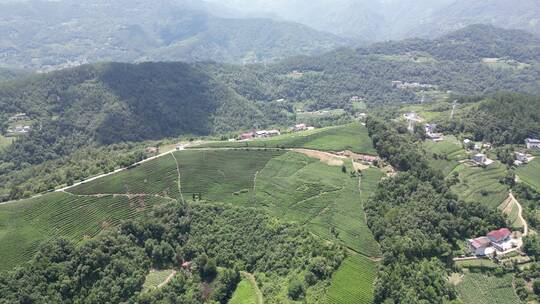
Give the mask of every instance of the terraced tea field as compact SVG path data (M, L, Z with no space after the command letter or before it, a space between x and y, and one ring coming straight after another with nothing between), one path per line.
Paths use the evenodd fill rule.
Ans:
M145 281L143 285L143 292L146 292L154 290L158 288L160 284L163 284L167 279L170 276L174 273L174 270L168 269L166 270L154 270L150 272L147 276Z
M463 277L461 282L456 287L460 300L466 304L515 304L522 303L516 294L512 284L513 279L511 274L506 275L501 277L491 276L475 273L468 273Z
M82 197L64 193L52 193L40 197L6 205L0 205L0 244L2 244L0 252L0 270L9 269L30 259L37 250L42 242L59 238L64 238L78 242L96 235L104 229L118 225L121 221L137 217L141 215L155 205L167 201L154 197L140 197L128 199L126 196Z
M256 174L263 169L270 159L283 154L286 151L272 150L265 151L261 149L260 151L248 150L193 150L174 152L179 165L181 176L181 186L183 195L187 200L194 194L202 194L202 199L223 202L242 202L246 203L252 196Z
M75 187L68 190L71 193L81 195L104 194L146 194L167 197L176 199L179 193L178 184L178 172L176 162L171 154L143 163L133 168L122 171L116 174L104 177Z
M244 147L257 148L303 148L320 150L325 151L340 151L349 150L356 153L376 155L376 152L372 145L372 142L365 127L357 123L334 127L330 127L308 131L285 134L277 137L247 141L233 142L217 142L204 144L196 147L205 147L222 148L227 147L240 148Z
M520 179L522 181L534 188L538 191L540 191L540 156L536 156L533 161L526 165L518 168L516 172Z
M255 204L268 210L277 217L304 224L314 233L329 240L335 240L356 251L371 256L377 256L381 253L378 244L374 239L364 220L363 202L375 188L382 175L378 169L364 170L360 194L358 178L342 172L340 166L329 166L319 161L298 153L290 152L281 156L272 159L258 175L256 187ZM349 163L349 172L352 168L352 163Z
M376 263L366 258L359 255L355 255L347 258L333 275L332 282L327 295L327 304L369 304L373 303L373 287L376 270Z
M506 175L506 167L497 161L486 168L476 167L471 167L465 164L461 164L453 170L459 174L460 183L452 187L452 191L458 195L462 199L468 201L479 202L491 207L496 208L505 200L508 194L508 190L506 186L499 181Z

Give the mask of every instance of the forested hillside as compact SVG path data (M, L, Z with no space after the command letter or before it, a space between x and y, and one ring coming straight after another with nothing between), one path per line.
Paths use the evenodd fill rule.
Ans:
M214 74L249 99L266 100L285 98L291 101L307 102L311 109L336 108L351 108L350 96L362 96L368 103L391 102L418 102L431 91L445 92L450 90L458 94L482 94L501 90L540 95L540 39L522 31L506 30L489 26L472 26L437 40L423 40L419 39L382 43L359 49L342 49L319 56L290 58L267 67L259 66L233 66L211 65ZM394 80L406 82L417 82L434 86L425 93L420 89L401 89L392 86ZM302 73L300 77L290 77L294 71Z
M452 121L445 119L438 120L440 130L452 133L463 133L478 141L486 141L497 145L510 144L523 144L526 138L536 138L540 137L540 98L517 94L500 93L486 98L478 104L474 105L458 115ZM472 101L476 100L461 99L466 106L468 101Z
M90 65L31 78L17 82L6 82L0 86L0 110L5 115L24 112L37 122L28 136L21 138L1 154L0 158L4 163L3 167L21 168L25 164L35 164L74 152L78 148L92 144L108 144L124 141L138 141L148 139L158 139L186 134L205 135L251 127L255 121L264 122L264 116L254 105L196 67L180 63L149 63L136 65L124 64L106 64Z
M320 53L344 45L347 41L331 34L319 32L301 24L265 19L235 19L219 17L212 14L213 7L201 1L183 0L149 1L145 0L129 1L76 1L72 0L54 1L32 0L0 4L0 66L25 67L35 69L47 70L93 62L112 61L130 62L154 60L185 61L214 60L239 63L269 61L295 55Z

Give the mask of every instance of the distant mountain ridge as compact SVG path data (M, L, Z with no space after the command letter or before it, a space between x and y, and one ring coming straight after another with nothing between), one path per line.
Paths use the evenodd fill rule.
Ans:
M267 1L263 0L209 0L247 11L253 14L260 12L269 16L273 14L278 18L302 23L316 29L333 33L338 35L370 41L376 41L397 40L416 37L427 38L432 38L440 36L473 24L488 24L511 29L522 29L540 36L540 2L536 0L520 0L516 1L500 0L298 0L294 1L284 0Z
M348 40L311 29L304 25L288 22L279 22L267 19L237 19L214 16L214 10L226 15L226 11L197 0L164 0L156 2L147 0L89 1L76 1L72 0L54 1L31 0L31 1L0 3L0 66L46 70L102 61L115 61L132 62L165 60L170 61L198 61L211 60L235 63L267 62L295 55L318 54L347 44Z

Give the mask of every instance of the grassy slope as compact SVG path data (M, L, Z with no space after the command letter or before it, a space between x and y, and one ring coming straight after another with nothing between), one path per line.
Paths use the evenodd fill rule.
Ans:
M13 137L6 137L2 135L0 135L0 150L5 148L9 146L13 141Z
M158 270L150 272L147 276L145 281L143 285L143 292L150 291L157 288L161 284L173 273L173 270L169 269L167 270Z
M453 170L459 173L460 183L452 187L452 191L458 195L462 199L468 201L479 202L491 207L496 208L505 200L508 194L507 187L499 182L500 179L506 175L506 167L497 161L486 168L476 167L471 167L464 164L461 164ZM486 191L486 195L482 195L482 191Z
M321 150L326 151L337 151L350 150L357 153L376 155L376 152L368 135L366 128L357 123L354 123L345 125L295 133L284 134L276 137L265 139L256 139L251 141L235 142L217 142L205 144L199 147L213 147L217 148L232 147L265 147L304 148Z
M238 285L232 297L229 301L228 304L256 304L256 296L255 291L252 287L250 283L247 279L243 279Z
M355 255L348 258L344 261L338 270L334 273L331 285L328 292L327 299L327 304L369 304L373 302L373 286L376 269L376 263L371 261L368 259L359 255Z
M465 304L505 304L522 303L517 296L512 286L512 275L508 275L501 277L490 276L474 273L467 273L464 277L462 282L457 285L457 289L459 297Z
M81 241L86 238L94 236L104 229L119 224L121 220L137 217L156 204L163 201L152 197L129 199L125 197L79 197L62 193L52 193L41 197L10 204L0 206L0 243L2 244L0 252L0 270L6 270L18 265L31 258L38 248L40 243L49 240L62 237L76 241Z
M453 136L445 136L445 140L441 142L425 141L423 146L427 153L430 164L433 168L441 170L446 177L450 172L451 172L459 165L458 160L466 158L466 153L457 139ZM434 153L438 155L445 155L448 159L434 158L433 155Z
M95 194L148 194L164 196L165 197L176 198L178 194L178 173L175 160L172 156L168 155L144 163L134 168L122 171L116 174L105 177L70 189L69 192L82 195Z
M534 160L528 164L524 166L517 169L517 174L522 181L528 184L533 187L538 191L540 191L540 156L536 156Z

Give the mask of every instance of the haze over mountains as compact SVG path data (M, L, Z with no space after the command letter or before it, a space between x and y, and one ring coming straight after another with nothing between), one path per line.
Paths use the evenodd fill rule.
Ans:
M432 37L453 31L472 24L484 23L506 28L521 29L540 34L540 2L535 0L521 0L517 1L497 0L322 0L276 0L272 1L258 0L209 0L218 3L225 4L252 14L258 14L294 21L311 26L316 29L333 33L338 35L357 38L370 41L392 40L414 37Z
M214 13L227 14L227 10L198 1L182 1L166 0L154 2L145 0L131 1L36 1L11 2L0 4L0 66L40 69L57 68L97 61L191 61L212 60L239 63L259 62L303 54L316 54L344 45L346 40L331 34L319 32L301 24L265 19L238 19L217 17Z

